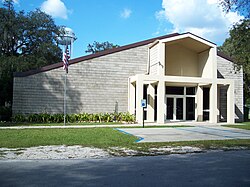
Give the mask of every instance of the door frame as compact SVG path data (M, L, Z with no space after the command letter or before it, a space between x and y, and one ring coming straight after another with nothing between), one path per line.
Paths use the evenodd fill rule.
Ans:
M167 114L166 116L166 120L169 121L185 121L186 119L186 97L183 95L166 95L166 115L167 113L167 107L168 105L167 100L168 98L172 98L173 100L173 119L167 119ZM183 100L183 114L182 119L176 119L177 117L177 98L182 98Z

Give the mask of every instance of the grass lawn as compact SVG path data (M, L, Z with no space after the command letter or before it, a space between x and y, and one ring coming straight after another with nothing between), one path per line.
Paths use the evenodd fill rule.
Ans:
M167 142L149 143L140 143L137 148L136 146L134 149L142 151L146 151L150 148L170 147L184 146L188 146L197 147L205 149L224 149L236 147L243 147L249 149L250 149L250 139L242 139L240 140L213 140L195 141L191 141L173 142ZM140 148L139 146L140 144Z
M244 122L244 123L237 125L222 125L226 127L238 128L248 130L250 130L250 122Z
M134 143L137 139L136 137L124 134L112 128L93 128L89 129L83 128L85 129L21 129L17 130L11 129L4 129L0 130L0 147L17 148L21 148L37 146L54 145L79 145L91 147L95 147L102 148L106 149L110 147L123 147L140 151L147 151L151 148L165 147L170 146L193 146L208 149L222 148L229 147L235 147L239 146L249 148L250 150L250 140L222 140L200 141L176 142L154 143Z
M95 128L87 129L82 129L25 129L13 130L15 129L0 130L0 147L4 147L15 148L39 146L52 145L75 145L92 146L97 147L104 148L112 146L123 146L132 144L138 139L135 137L123 134L112 128Z

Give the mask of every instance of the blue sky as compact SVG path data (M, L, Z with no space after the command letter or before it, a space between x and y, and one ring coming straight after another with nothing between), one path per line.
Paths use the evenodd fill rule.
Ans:
M53 17L57 25L63 25L73 29L78 39L74 43L73 58L86 55L85 52L88 44L96 41L103 42L108 41L121 46L143 40L176 32L182 33L188 31L205 38L221 46L228 34L229 28L236 22L243 18L236 12L230 12L226 15L218 5L217 0L141 0L32 0L15 0L15 10L31 11L38 8L45 12Z

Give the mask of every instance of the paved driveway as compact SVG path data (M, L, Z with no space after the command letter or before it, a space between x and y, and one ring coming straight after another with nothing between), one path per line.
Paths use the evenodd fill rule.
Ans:
M119 128L118 130L123 132L127 134L131 134L138 137L140 139L136 142L170 142L181 141L204 140L215 140L238 139L250 139L250 130L245 130L233 128L224 127L220 126L198 126L194 127L186 127L164 128Z
M173 186L179 187L183 186L200 187L250 187L250 150L243 151L215 151L199 154L190 154L147 157L115 157L107 159L91 159L77 160L73 159L65 160L61 159L57 160L0 160L0 187L24 187L33 187L55 186L64 187L72 186L81 187L149 187Z

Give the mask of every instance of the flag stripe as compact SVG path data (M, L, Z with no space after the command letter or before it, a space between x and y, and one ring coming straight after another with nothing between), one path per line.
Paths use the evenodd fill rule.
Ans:
M65 51L63 55L63 68L66 72L67 73L68 73L68 69L70 56L69 53L68 46L66 46Z

